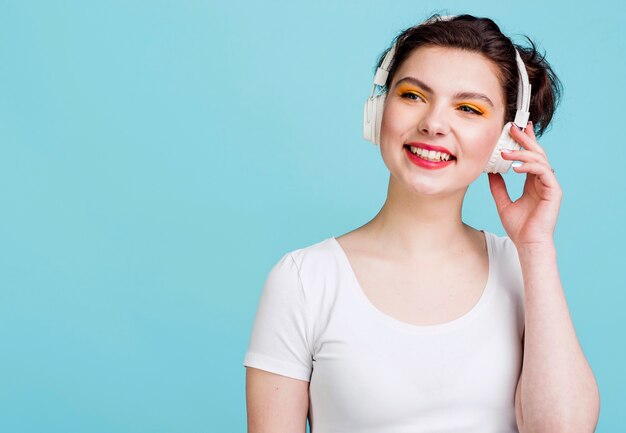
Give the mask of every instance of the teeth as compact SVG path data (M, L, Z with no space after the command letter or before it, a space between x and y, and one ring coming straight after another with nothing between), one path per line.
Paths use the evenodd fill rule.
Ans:
M448 161L451 157L451 155L437 151L432 150L428 151L428 150L417 147L410 146L411 153L418 155L424 159L437 162L444 161Z

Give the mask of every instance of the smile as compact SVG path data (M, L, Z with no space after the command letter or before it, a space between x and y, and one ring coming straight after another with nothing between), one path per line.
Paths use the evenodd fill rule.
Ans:
M447 153L439 151L421 149L413 146L406 145L404 146L406 154L411 162L417 166L430 170L443 168L451 164L456 161L455 157ZM435 152L434 153L431 158L431 152Z
M428 161L435 162L448 161L455 158L451 155L447 153L439 151L423 149L423 148L406 145L404 147L409 150L413 154L419 156L420 158Z

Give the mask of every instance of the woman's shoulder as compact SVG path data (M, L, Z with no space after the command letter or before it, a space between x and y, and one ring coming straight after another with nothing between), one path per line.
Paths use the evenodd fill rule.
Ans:
M290 281L292 286L298 285L309 305L322 305L323 298L333 298L333 296L326 296L331 292L335 293L347 274L337 247L335 237L329 237L296 249L291 249L284 253L272 270L271 274Z
M520 266L518 253L514 243L507 235L501 235L483 230L486 236L491 243L492 260L497 267L504 270L509 273L518 271Z
M304 246L289 250L288 253L294 255L294 256L322 254L325 252L327 253L330 249L330 245L334 238L332 237L328 237L313 243L309 243Z
M295 249L289 250L285 255L290 255L300 270L306 270L323 268L327 268L328 266L337 262L337 249L335 237L328 237L313 243Z
M488 241L491 240L492 244L497 251L501 252L503 251L510 252L511 248L515 250L515 246L511 239L506 234L502 235L499 235L493 232L488 231L483 229L482 231L484 232L486 237Z
M333 237L328 237L313 243L293 249L288 249L283 253L275 267L280 267L281 264L290 263L289 267L295 267L294 272L298 273L301 279L311 275L328 272L338 268L338 263L340 263L340 257L337 250L336 239Z

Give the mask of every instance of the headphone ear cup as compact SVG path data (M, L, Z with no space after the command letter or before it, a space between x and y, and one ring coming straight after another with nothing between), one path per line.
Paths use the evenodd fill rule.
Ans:
M505 149L512 150L520 150L521 146L512 138L509 132L513 122L507 122L502 131L497 143L483 172L488 173L507 173L514 161L508 160L504 160L501 156L501 150Z
M381 127L385 101L386 97L386 93L382 93L375 97L374 105L374 109L375 115L373 120L375 135L374 134L375 140L375 144L380 146L380 137Z
M364 139L370 141L375 145L380 145L380 131L386 93L367 98L364 107L364 116L363 133Z
M369 97L366 101L364 105L363 122L363 136L365 140L369 141L374 142L374 130L372 121L374 116L373 106L374 104L373 97Z

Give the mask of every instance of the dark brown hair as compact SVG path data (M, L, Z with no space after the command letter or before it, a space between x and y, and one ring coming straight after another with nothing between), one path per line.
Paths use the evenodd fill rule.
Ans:
M396 47L394 58L391 63L385 88L389 89L396 71L414 50L423 46L438 46L462 49L482 54L497 65L500 72L500 80L504 90L506 104L505 121L513 120L515 115L519 76L515 53L516 47L525 64L531 85L530 118L533 122L536 135L540 136L545 132L561 99L562 87L560 81L545 58L545 54L540 54L535 44L529 37L525 37L531 47L524 47L513 43L491 19L475 17L471 15L460 15L448 20L441 20L440 14L434 14L428 19L433 21L408 28L398 35L394 40ZM380 55L377 66L381 65L387 50Z

